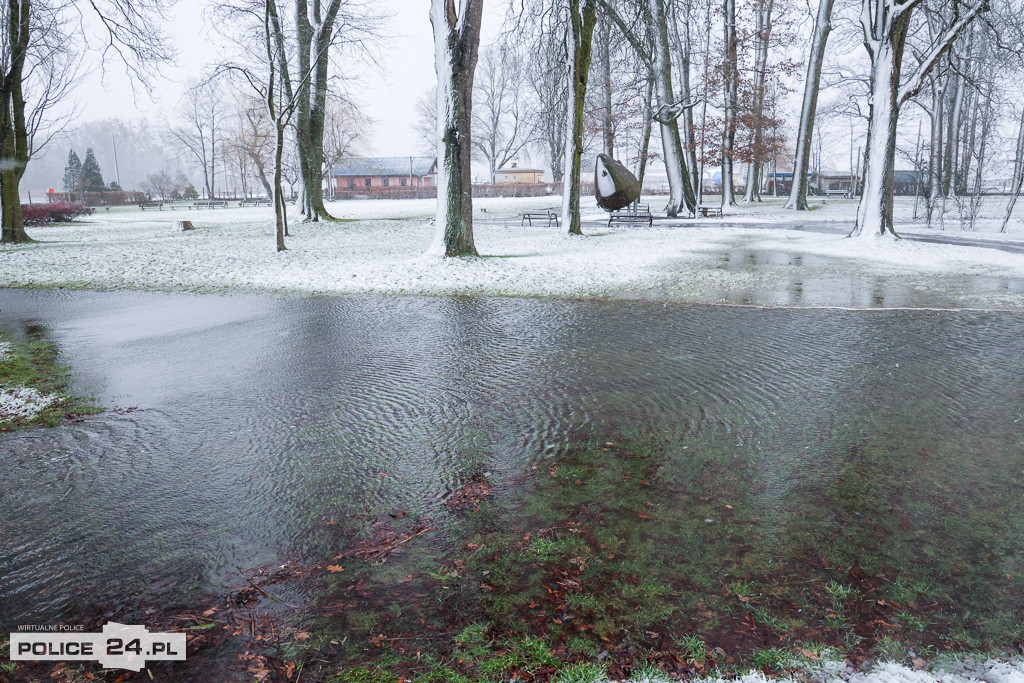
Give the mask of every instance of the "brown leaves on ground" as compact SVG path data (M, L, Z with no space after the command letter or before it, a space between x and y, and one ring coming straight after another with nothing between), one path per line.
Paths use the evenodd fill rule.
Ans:
M371 537L361 541L353 548L334 557L335 560L351 557L357 558L372 562L385 562L389 555L417 537L435 529L434 526L418 525L406 530L399 530L383 524L374 529Z
M468 511L475 512L479 511L480 507L479 503L481 499L492 495L495 489L483 481L474 481L465 485L459 489L451 493L444 502L445 508L452 512L461 512Z

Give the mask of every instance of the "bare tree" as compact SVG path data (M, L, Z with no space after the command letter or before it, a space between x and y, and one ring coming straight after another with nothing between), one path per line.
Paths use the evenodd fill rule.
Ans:
M505 43L484 48L474 81L473 130L473 146L489 167L490 183L494 182L496 171L511 162L531 141L533 136L532 121L527 108L527 99L522 91L523 72L519 55L515 54L511 43Z
M329 99L325 115L324 136L324 169L322 175L329 178L334 165L354 155L361 145L369 122L368 118L363 114L349 101L336 97ZM332 183L331 187L332 197L335 187Z
M593 36L597 20L597 0L567 0L568 26L566 32L568 48L569 78L569 92L566 122L567 132L564 140L563 169L562 223L569 234L581 235L580 198L580 177L582 168L584 113L592 54Z
M722 206L735 204L734 191L734 151L738 102L738 39L736 27L737 20L735 0L724 0L723 9L723 56L722 63L723 93L723 109L724 115L721 151Z
M437 80L437 129L438 151L437 178L438 190L434 240L429 252L448 256L477 256L473 236L471 160L472 136L471 132L473 79L478 58L483 0L431 0L430 17L433 29Z
M332 219L324 206L322 191L324 160L324 147L330 79L329 57L332 50L344 48L350 53L367 54L378 35L378 28L383 18L379 5L365 0L295 0L294 34L295 70L297 77L283 80L285 100L294 100L294 123L303 187L302 211L307 220ZM280 68L287 69L287 57L282 56Z
M31 0L8 0L0 10L2 41L0 59L3 75L0 87L0 182L1 242L29 242L21 210L19 187L27 162L48 136L40 140L37 135L55 120L49 115L54 105L66 98L74 81L73 55L76 47L73 17L82 11L92 11L107 32L103 55L113 52L126 67L137 83L146 85L158 63L169 59L173 53L160 29L171 3L158 0L90 0L85 10L70 0L48 3Z
M902 105L921 90L929 73L961 33L986 6L988 0L974 0L954 12L950 22L920 53L917 66L906 81L901 79L905 47L913 11L926 0L862 0L860 21L864 34L864 43L871 62L870 72L869 121L864 167L864 189L858 209L856 224L850 235L896 235L892 217L892 204L897 123Z
M418 136L422 151L434 157L437 153L437 87L435 85L418 97L415 106L415 112L414 129Z
M274 193L273 186L267 176L268 171L273 165L274 138L273 128L266 109L265 103L254 97L241 98L235 116L235 121L232 134L225 144L234 156L246 160L247 173L260 182L268 198L272 198Z
M247 57L247 61L229 62L219 66L217 73L229 73L244 80L265 108L272 137L272 195L275 214L275 237L277 252L286 250L285 238L288 234L287 206L282 181L287 129L291 122L299 102L294 95L313 75L308 71L300 72L294 81L289 67L286 28L276 0L237 0L220 4L219 9L226 22L232 26L232 35L242 51ZM252 44L258 45L260 50L252 51Z
M751 90L750 112L748 118L751 128L751 150L744 196L744 203L760 201L760 190L762 166L762 152L765 145L766 129L766 100L768 61L772 30L772 13L775 0L758 0L753 9L755 14L755 29L754 33L755 49L753 84Z
M1014 158L1013 171L1011 182L1010 193L1004 217L1000 229L1000 233L1005 233L1008 223L1013 211L1018 198L1024 185L1024 107L1022 107L1018 126L1017 141Z
M819 0L817 12L812 32L812 38L806 73L794 161L793 180L790 196L784 208L796 210L808 210L807 198L809 165L822 68L829 35L832 27L831 18L834 0Z
M534 28L530 33L533 39L526 48L531 56L525 79L534 105L531 114L533 124L535 144L550 166L554 183L563 182L565 143L567 133L565 104L569 96L568 86L569 82L568 63L565 57L564 30L550 25L542 25Z
M669 182L670 194L666 210L667 216L674 217L682 210L692 210L696 204L696 198L690 181L692 177L687 170L679 128L678 120L683 111L693 105L688 94L681 99L675 95L672 73L673 59L669 36L669 11L665 0L630 0L623 5L640 20L638 27L627 21L627 14L608 0L600 0L602 7L612 21L618 26L637 54L645 63L655 84L657 106L653 117L659 123L664 161Z
M151 174L141 183L141 189L154 199L171 200L180 198L182 193L189 184L187 177L178 169L173 175L165 169Z
M213 79L194 81L183 97L177 111L177 124L168 125L169 134L185 155L198 165L202 172L206 197L211 198L215 197L217 170L217 161L222 152L223 138L226 133L228 110L220 92L222 85Z

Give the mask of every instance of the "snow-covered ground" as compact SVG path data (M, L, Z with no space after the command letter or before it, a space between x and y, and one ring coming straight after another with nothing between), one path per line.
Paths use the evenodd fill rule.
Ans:
M526 208L557 207L560 198L478 199L475 203L475 239L481 259L443 259L422 256L432 240L434 200L347 201L328 206L344 223L304 224L294 215L285 253L274 252L272 210L265 207L183 211L124 210L98 213L75 225L30 229L38 244L0 247L0 285L202 291L268 291L317 293L464 294L563 297L623 297L772 305L1024 307L1024 256L990 248L879 239L843 239L841 235L794 230L797 224L851 222L856 202L836 200L805 214L781 211L781 200L727 210L725 218L657 222L654 227L604 226L604 213L590 200L584 203L585 237L568 237L552 226L520 226L519 214ZM1006 235L995 235L995 216L1002 215L1002 198L983 210L982 231L968 234L1024 244L1024 225L1015 217ZM896 209L901 232L927 231L906 219L913 205L902 197ZM179 233L173 223L190 219L198 230ZM665 198L651 197L656 212Z
M30 420L61 399L57 396L41 394L32 388L15 386L16 387L0 387L0 426L16 420Z

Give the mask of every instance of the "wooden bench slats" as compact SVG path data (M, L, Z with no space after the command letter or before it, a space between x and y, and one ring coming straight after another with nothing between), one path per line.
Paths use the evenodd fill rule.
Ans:
M721 206L716 206L698 205L696 208L696 212L701 214L704 217L712 217L721 218L723 215Z
M653 214L651 213L649 204L643 205L633 205L622 210L614 211L609 214L608 226L610 227L613 222L628 223L646 223L650 226L653 226Z
M522 214L521 226L528 224L532 226L532 220L537 219L546 220L548 226L559 226L559 214L553 210L544 210L524 211Z

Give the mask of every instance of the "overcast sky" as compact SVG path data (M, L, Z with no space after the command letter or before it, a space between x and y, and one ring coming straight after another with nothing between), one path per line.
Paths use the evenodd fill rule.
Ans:
M378 0L383 11L390 10L394 17L390 23L387 40L383 44L385 76L370 73L354 96L364 105L363 109L375 122L370 131L367 154L402 156L419 152L419 143L412 127L416 99L435 82L431 28L428 14L429 0ZM207 0L179 0L173 10L173 21L166 27L179 51L178 64L164 68L165 77L157 82L153 100L143 92L134 95L130 82L116 63L109 64L105 74L97 68L87 69L91 73L77 92L80 123L109 117L132 118L145 116L156 122L170 116L182 93L188 77L200 74L206 65L219 61L216 32L208 25ZM504 15L506 2L492 2L485 5L484 44L497 37Z

